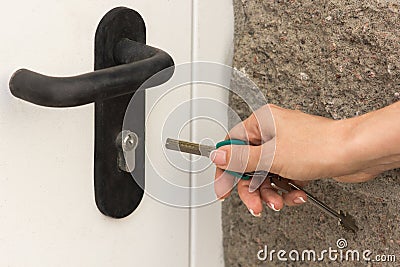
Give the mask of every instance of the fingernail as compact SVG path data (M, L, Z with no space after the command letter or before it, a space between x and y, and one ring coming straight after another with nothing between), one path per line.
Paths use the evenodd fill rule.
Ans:
M211 151L209 158L216 164L219 165L225 165L226 163L226 151L222 150L215 150Z
M298 197L294 199L293 202L297 204L302 204L306 202L306 200L302 197Z
M268 207L275 211L281 211L278 209L276 209L274 204L269 202L267 204Z
M250 212L252 216L257 217L261 217L261 213L255 214L253 210L251 209L249 209L249 213Z
M220 202L224 202L226 200L223 198L218 200L220 200Z

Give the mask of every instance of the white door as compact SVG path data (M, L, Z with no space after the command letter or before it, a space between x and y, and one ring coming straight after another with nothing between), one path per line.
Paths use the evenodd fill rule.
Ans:
M147 43L167 51L177 64L199 60L204 60L229 63L232 40L232 2L227 0L219 1L156 0L150 1L139 0L31 1L16 0L3 3L0 13L1 28L0 61L0 203L0 266L223 266L222 241L219 202L200 208L180 208L166 204L146 193L139 207L128 217L121 219L112 219L101 214L95 205L93 181L94 117L94 104L71 108L45 108L17 99L10 94L8 83L12 73L22 67L53 76L68 76L93 71L94 36L97 25L105 13L117 6L129 7L139 12L145 20L147 29ZM146 146L150 157L163 162L162 146L159 123L163 121L170 110L184 102L202 94L225 101L226 95L189 86L186 90L182 89L168 95L168 101L155 106L163 92L157 89L151 90L147 93L146 109L149 114L147 123ZM184 127L179 137L190 140L209 135L213 139L223 138L224 134L217 131L210 133L200 125L194 124L190 127ZM178 184L191 187L201 175L210 177L213 172L211 167L203 173L194 175L179 171ZM158 176L157 164L146 161L146 182L151 185L152 177ZM196 113L197 108L190 104L182 117L188 120ZM176 170L168 164L161 165L162 172L173 176ZM187 194L189 204L196 195Z

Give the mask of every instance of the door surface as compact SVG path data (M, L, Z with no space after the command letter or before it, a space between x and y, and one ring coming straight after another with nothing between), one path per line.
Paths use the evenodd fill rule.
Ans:
M177 207L146 193L139 207L128 217L121 219L112 219L101 214L95 205L93 181L94 104L71 108L56 109L37 106L13 97L8 88L8 82L12 73L22 67L53 76L71 76L93 70L94 36L98 23L105 13L117 6L129 7L139 12L146 22L148 44L166 50L177 64L199 60L205 60L229 63L232 34L232 2L224 0L216 4L211 1L161 0L154 1L132 0L116 1L112 0L28 1L15 0L3 3L0 13L1 28L0 61L0 230L0 266L223 266L220 203L194 209ZM187 172L178 171L173 166L163 163L162 142L160 138L161 124L174 107L195 97L199 89L190 85L170 93L163 101L159 101L163 88L148 90L147 95L146 147L148 154L146 165L146 184L159 190L152 182L152 178L164 173L176 180L177 184L190 187L199 178ZM206 128L194 125L183 128L179 137L187 140L208 134ZM180 115L182 120L190 121L197 108L190 103ZM224 100L227 94L210 92L208 96ZM216 131L209 133L211 139L221 138L223 133ZM211 176L211 168L196 176ZM187 194L189 206L195 195ZM186 168L192 168L189 161Z

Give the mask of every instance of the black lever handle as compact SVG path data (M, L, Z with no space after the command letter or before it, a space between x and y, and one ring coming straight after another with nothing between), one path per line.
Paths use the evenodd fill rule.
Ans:
M173 59L165 52L159 49L137 42L124 38L115 45L113 53L115 62L119 65L72 77L53 77L47 76L25 69L21 69L15 72L10 80L9 86L12 94L16 97L42 106L53 107L69 107L82 105L126 94L133 93L143 83L152 76L157 73L174 65ZM167 81L172 75L174 70L170 67L170 71L164 71L161 76L156 79L156 84L147 85L150 87L158 85Z

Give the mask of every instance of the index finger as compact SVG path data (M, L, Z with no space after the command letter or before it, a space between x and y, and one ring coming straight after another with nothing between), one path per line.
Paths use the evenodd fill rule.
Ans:
M248 141L251 144L255 145L259 145L271 139L275 136L275 130L274 123L271 110L269 105L265 105L251 114L249 117L242 122L236 125L229 131L228 135L230 139L236 139Z

